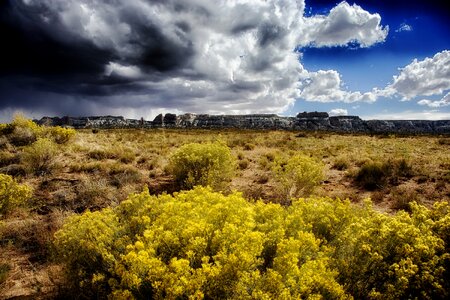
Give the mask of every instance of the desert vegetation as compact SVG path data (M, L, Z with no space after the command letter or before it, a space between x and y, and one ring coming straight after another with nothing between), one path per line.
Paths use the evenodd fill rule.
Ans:
M396 136L342 135L318 132L152 129L78 130L40 126L18 115L11 124L0 124L0 298L26 297L46 299L63 298L162 299L214 299L218 298L295 299L302 298L351 299L446 299L449 295L450 243L450 159L449 138L444 136Z

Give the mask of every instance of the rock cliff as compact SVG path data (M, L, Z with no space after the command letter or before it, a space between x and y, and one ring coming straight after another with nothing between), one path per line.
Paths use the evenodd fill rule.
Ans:
M36 123L52 126L70 126L76 128L196 128L214 129L223 128L250 129L270 129L293 130L322 131L357 133L374 133L378 134L389 133L414 134L450 134L450 120L435 121L415 120L363 120L357 116L330 116L324 112L303 112L294 117L284 117L273 114L227 115L187 114L179 115L171 114L159 115L152 121L129 119L119 116L66 117L44 117Z

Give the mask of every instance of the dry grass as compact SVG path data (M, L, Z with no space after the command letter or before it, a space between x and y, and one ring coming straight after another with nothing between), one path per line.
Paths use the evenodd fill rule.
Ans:
M223 141L231 148L232 154L237 160L237 172L226 191L239 190L249 199L262 199L266 201L280 202L271 170L274 160L280 154L290 156L301 154L313 157L325 165L325 179L314 193L318 195L350 199L353 203L371 197L376 207L387 212L399 209L408 209L408 202L415 199L426 205L442 200L450 200L450 155L448 137L388 137L384 138L361 135L343 135L323 133L305 133L277 131L197 130L177 130L157 129L153 130L99 130L95 133L91 130L82 130L66 145L58 145L57 172L32 172L24 159L20 160L21 154L27 149L30 136L23 132L17 133L17 139L14 144L0 136L0 166L4 172L8 170L34 188L34 194L27 209L18 210L6 219L0 220L0 299L12 297L53 298L62 287L61 269L52 260L52 234L59 228L67 215L114 205L126 198L129 193L141 191L145 185L154 194L177 191L173 178L167 171L168 158L173 151L185 143ZM361 167L371 163L389 163L392 168L381 190L369 192L353 181Z

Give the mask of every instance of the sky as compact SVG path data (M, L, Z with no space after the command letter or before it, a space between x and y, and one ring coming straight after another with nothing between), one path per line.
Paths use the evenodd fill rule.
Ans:
M30 117L57 116L121 115L130 118L152 119L159 113L189 113L230 114L271 113L289 116L305 111L324 111L334 115L357 115L364 119L450 119L450 13L443 1L433 0L360 0L341 2L321 0L18 0L0 0L0 36L3 40L0 47L0 121L9 121L14 113L19 111Z

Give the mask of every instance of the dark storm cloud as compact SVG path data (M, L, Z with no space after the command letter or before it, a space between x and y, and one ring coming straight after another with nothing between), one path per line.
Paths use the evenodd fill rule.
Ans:
M280 112L293 102L298 92L298 81L309 74L299 62L299 53L292 52L297 45L308 45L318 40L328 46L335 41L320 36L321 31L311 31L322 18L308 20L303 17L304 0L226 0L157 0L102 1L98 0L0 0L0 35L3 40L0 59L0 110L19 108L29 111L77 115L93 113L101 114L114 113L132 116L150 114L163 109L202 112ZM379 25L366 22L372 15L366 14L358 17L363 24L363 36L377 35L376 39L360 41L364 45L383 40L384 31ZM346 36L355 25L350 24L339 41L340 46L356 39L352 35ZM331 24L326 28L333 33L334 20L323 19ZM347 10L356 11L355 7L348 6Z
M18 2L14 4L8 1L3 1L0 10L0 35L4 42L1 49L2 53L0 63L0 74L4 76L14 74L50 77L66 76L73 77L84 76L102 72L105 63L112 59L114 55L108 51L99 49L91 42L86 40L68 41L64 41L55 37L35 26L30 19L35 10L19 14L18 9L24 7L21 5L17 6ZM48 25L49 29L56 31L60 30L58 24L53 23ZM17 20L21 20L22 23L17 24Z

